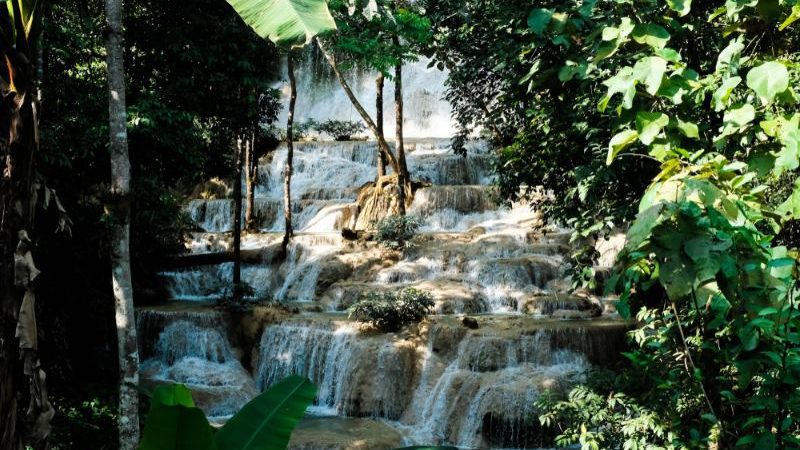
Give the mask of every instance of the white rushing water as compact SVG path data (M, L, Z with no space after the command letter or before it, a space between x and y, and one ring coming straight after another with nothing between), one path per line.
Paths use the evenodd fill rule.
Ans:
M443 100L447 73L432 67L427 67L430 60L423 58L416 62L408 63L404 66L403 79L404 105L404 135L408 137L426 138L431 137L448 137L454 135L455 128L451 118L451 107ZM315 49L309 49L296 68L297 88L296 121L311 119L321 122L329 119L361 122L361 118L335 78L327 63ZM374 120L375 116L376 80L377 73L355 68L345 73L345 77L353 92ZM393 136L395 128L395 112L393 100L394 82L386 78L384 89L384 131L386 136ZM288 101L288 83L279 83L284 99ZM282 110L278 123L285 123L286 110ZM284 68L283 79L287 79Z
M284 319L261 318L256 331L251 324L228 324L219 311L184 313L145 310L138 318L142 349L142 377L150 383L177 382L190 386L199 405L212 417L225 419L256 394L289 375L298 373L311 379L319 389L310 415L377 418L400 430L409 444L449 444L467 448L538 448L546 445L536 415L536 402L545 390L563 390L579 379L590 364L612 359L625 327L594 327L588 322L574 325L553 322L556 310L582 314L594 306L589 300L578 300L566 293L565 272L568 234L544 223L528 204L499 205L493 187L492 156L484 142L469 142L466 156L454 155L449 140L429 137L453 135L448 106L441 100L445 75L421 61L406 67L406 152L412 178L420 183L409 211L422 225L413 247L392 253L373 243L347 241L341 230L354 227L359 189L376 178L376 144L372 141L295 143L292 187L294 236L284 258L277 259L283 228L283 173L288 152L284 144L260 161L255 207L259 232L243 235L242 279L253 289L252 298L281 301L306 312ZM375 333L348 321L343 312L366 293L397 290L410 286L431 293L439 316L399 333ZM356 114L317 56L311 53L298 69L299 93L296 118L356 120ZM203 311L203 304L229 296L234 264L227 262L172 269L161 273L169 297ZM233 205L231 199L193 199L184 208L198 228L186 248L200 258L232 249ZM374 107L374 75L353 70L348 77L364 105ZM392 84L386 83L386 135L393 135ZM483 314L479 329L467 329L454 314Z
M197 321L184 317L180 317L168 323L157 336L153 354L141 363L142 378L154 383L182 383L191 389L196 402L211 419L223 419L232 415L256 395L257 391L250 375L244 368L231 349L223 322L218 320L208 319Z

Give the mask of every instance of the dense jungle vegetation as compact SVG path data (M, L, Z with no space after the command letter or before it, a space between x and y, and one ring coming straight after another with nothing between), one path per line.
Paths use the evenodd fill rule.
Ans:
M251 162L294 133L276 120L282 107L279 90L300 53L322 51L335 71L369 70L382 80L401 78L403 63L425 57L448 74L446 95L458 128L456 151L475 138L490 141L501 202L532 201L548 220L573 229L570 270L575 288L604 294L633 325L623 363L614 369L595 373L564 397L550 396L537 403L541 428L553 433L556 446L590 449L800 449L800 114L800 1L787 0L439 0L358 2L358 10L375 5L375 17L350 13L348 1L284 0L283 5L303 4L332 17L334 31L318 20L319 37L304 30L301 38L261 31L243 11L257 2L128 0L124 5L124 78L127 94L127 141L130 157L130 268L136 305L154 303L163 297L156 273L170 257L181 252L192 225L180 206L197 185L211 179L241 179L244 151ZM0 448L116 449L120 382L110 255L120 220L110 182L106 6L98 0L9 1L0 11L5 68L0 75L0 153L4 169L0 190L3 267L0 373ZM14 253L19 241L30 248L41 275L36 282L39 357L53 409L50 435L27 416L30 377L15 336L16 320L27 285L14 285ZM433 303L423 292L375 295L375 304L362 304L357 315L391 330L424 317ZM365 116L364 124L327 123L333 137L345 139L366 129L379 143L380 175L392 170L402 215L413 185L402 151L392 152L380 128ZM624 232L628 240L611 273L595 270L596 241ZM417 228L412 219L395 217L381 223L381 239L401 249ZM391 305L411 303L406 297L424 299L399 318ZM402 130L393 139L402 150ZM35 133L24 123L39 123Z

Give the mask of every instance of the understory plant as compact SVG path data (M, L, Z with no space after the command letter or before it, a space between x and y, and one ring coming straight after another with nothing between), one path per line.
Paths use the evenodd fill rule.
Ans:
M352 137L361 133L367 128L359 121L345 121L330 119L315 125L317 131L327 134L338 141L346 141L351 139Z
M376 227L376 239L381 245L394 250L399 250L410 247L412 245L411 241L421 225L421 221L417 217L413 216L392 215L384 218L377 222Z
M178 384L163 385L156 388L151 399L151 404L139 450L176 450L181 449L204 450L282 450L286 448L293 430L304 416L306 409L314 400L318 388L304 377L293 375L277 383L248 403L218 430L212 428L203 412L195 405L190 391L186 386Z
M407 324L420 322L428 314L432 312L434 305L433 298L429 293L412 288L407 288L399 291L379 292L370 292L359 299L349 310L349 317L357 321L367 323L384 332L393 332L398 331Z

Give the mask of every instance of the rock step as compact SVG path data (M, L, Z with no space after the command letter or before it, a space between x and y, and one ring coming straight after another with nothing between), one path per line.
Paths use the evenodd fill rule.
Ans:
M288 450L382 450L402 447L403 438L396 430L382 421L373 419L338 417L315 417L311 416L303 419L293 433L288 446Z

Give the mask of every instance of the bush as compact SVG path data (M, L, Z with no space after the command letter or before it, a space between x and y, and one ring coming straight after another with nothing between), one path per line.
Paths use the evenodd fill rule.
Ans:
M350 308L349 317L360 322L368 323L380 330L386 332L392 332L400 330L406 324L419 322L432 311L434 304L432 297L429 293L411 288L396 292L371 292L363 296Z
M387 217L379 221L376 226L377 230L376 240L384 246L395 250L410 247L410 241L414 236L418 230L421 224L418 218L411 216L402 216L397 215Z
M361 122L332 120L328 120L321 123L317 124L315 128L319 132L328 134L338 141L347 141L353 136L364 131L366 128Z

